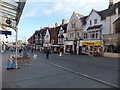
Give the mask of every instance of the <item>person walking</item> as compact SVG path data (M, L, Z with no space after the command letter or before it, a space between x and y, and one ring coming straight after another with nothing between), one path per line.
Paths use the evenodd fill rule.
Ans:
M48 49L46 51L46 59L49 59L49 53L50 53Z
M59 50L60 55L59 53L59 56L62 56L62 51L63 51L61 47Z

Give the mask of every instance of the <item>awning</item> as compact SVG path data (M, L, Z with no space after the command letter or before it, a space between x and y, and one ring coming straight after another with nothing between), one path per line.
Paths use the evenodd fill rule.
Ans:
M73 45L73 41L65 41L65 45Z
M15 29L19 22L22 12L26 2L26 0L21 0L23 1L19 0L9 0L11 1L7 0L0 0L0 22L1 20L0 25L8 27Z
M89 27L88 28L87 30L96 29L101 28L102 25L98 25Z

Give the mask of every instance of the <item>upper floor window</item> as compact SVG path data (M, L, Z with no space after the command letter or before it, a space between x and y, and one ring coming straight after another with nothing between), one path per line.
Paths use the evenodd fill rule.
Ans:
M84 33L84 39L87 39L88 38L88 34L86 33Z
M120 33L120 21L117 21L115 24L115 33Z
M76 27L75 23L72 23L72 28L75 28Z
M96 33L96 39L98 39L98 33Z
M97 19L95 19L94 22L94 24L97 24Z
M48 36L50 35L46 35L46 38L50 37Z
M79 33L77 33L77 37L79 37Z
M120 8L118 8L118 14L120 14Z
M92 25L92 21L90 19L90 25Z

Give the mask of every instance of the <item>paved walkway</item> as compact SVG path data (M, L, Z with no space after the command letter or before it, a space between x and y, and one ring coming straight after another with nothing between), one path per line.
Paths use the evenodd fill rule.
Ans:
M39 53L40 54L37 59L33 59L33 54L31 53L29 53L29 55L31 58L31 65L25 64L19 66L20 68L21 69L8 70L7 71L5 67L6 65L6 61L9 56L10 53L8 52L6 53L4 53L3 56L3 88L110 88L110 86L105 85L95 81L89 79L81 76L62 69L44 62L41 60L47 61L49 61L49 59L47 60L45 58L45 54Z

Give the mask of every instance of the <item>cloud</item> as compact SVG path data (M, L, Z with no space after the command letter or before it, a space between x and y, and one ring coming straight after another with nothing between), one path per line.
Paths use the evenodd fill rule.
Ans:
M26 16L30 17L34 17L40 15L40 14L49 15L57 14L60 13L65 15L63 16L68 16L74 11L75 11L82 14L87 13L89 12L90 14L90 10L93 8L97 10L98 8L99 10L102 9L108 8L107 7L109 0L91 0L93 1L89 0L34 0L34 2L31 1L33 0L28 0L29 8L25 15Z

